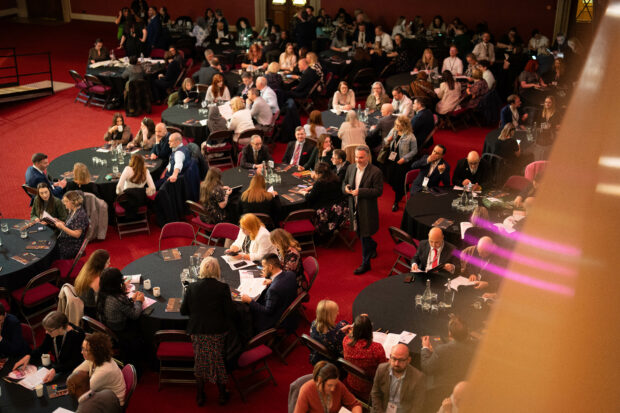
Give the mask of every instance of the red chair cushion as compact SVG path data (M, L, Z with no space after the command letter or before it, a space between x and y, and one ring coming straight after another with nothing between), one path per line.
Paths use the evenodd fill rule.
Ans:
M57 260L52 263L51 267L58 268L60 271L60 277L62 278L66 278L71 267L73 263L73 260L70 260L66 259L64 260Z
M90 88L90 91L100 94L104 94L111 90L112 89L108 86L100 85L95 85Z
M203 222L199 217L195 217L191 219L191 222L196 225L200 228L205 230L210 233L213 229L215 226L214 224L210 224Z
M238 360L238 366L242 368L249 366L267 357L272 354L272 349L265 345L261 345L249 350L242 353Z
M126 211L118 202L115 202L114 205L115 214L121 217L125 215ZM137 213L140 214L144 214L148 211L146 206L142 206L138 208Z
M49 283L46 283L30 289L25 295L24 300L24 306L30 307L34 305L45 301L46 300L57 296L60 290L59 288ZM13 298L18 302L20 302L25 287L12 292Z
M84 82L79 82L75 84L75 87L82 89L86 89L88 87L86 83Z
M416 248L412 245L405 242L401 242L395 246L394 250L397 254L405 257L411 259L415 256L416 252Z
M315 230L315 228L311 221L306 219L307 220L301 220L291 221L284 223L283 228L284 230L288 231L291 235L295 236L295 234L300 234L313 233Z
M0 299L0 305L1 303L7 313L10 312L10 306L8 301L4 299Z
M186 359L190 360L194 358L194 353L192 343L188 342L163 342L159 344L156 355L159 360L172 359L176 360L181 359Z
M228 143L226 145L222 146L215 147L211 147L207 146L207 152L210 153L224 152L231 151L233 147L232 148L232 144Z

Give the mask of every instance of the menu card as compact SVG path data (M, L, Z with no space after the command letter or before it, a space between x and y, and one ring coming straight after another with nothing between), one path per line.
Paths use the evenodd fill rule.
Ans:
M43 250L50 249L51 245L51 241L45 240L38 240L36 241L32 241L28 246L27 244L26 249L35 250Z
M31 253L27 252L21 254L13 256L10 258L24 265L26 265L38 259L39 258L35 255Z
M180 308L182 303L182 299L180 298L170 298L168 301L165 311L166 312L180 312Z
M446 229L451 226L454 222L454 221L446 219L447 218L439 218L431 225L434 227L438 227L445 230Z
M172 249L170 249L161 251L161 255L164 260L165 261L169 261L178 260L181 258L181 254L179 250L176 248Z
M192 256L200 258L206 258L213 255L214 251L214 248L208 248L204 246L200 246Z
M287 194L282 194L281 196L288 201L292 203L295 202L299 202L303 200L303 199L304 198L299 195L291 192Z

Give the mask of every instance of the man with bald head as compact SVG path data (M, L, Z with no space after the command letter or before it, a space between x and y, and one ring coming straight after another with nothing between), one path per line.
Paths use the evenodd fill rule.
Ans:
M386 103L381 106L381 116L376 125L374 125L370 128L370 132L366 138L366 142L370 148L374 148L383 143L384 139L386 138L393 127L397 116L393 114L394 109L391 103Z
M465 248L461 253L461 261L462 275L475 283L475 288L481 290L491 293L495 293L499 287L502 277L496 273L497 267L502 267L504 264L496 253L498 248L491 237L483 236L478 241L476 245Z
M461 381L455 385L450 397L444 399L440 408L437 413L457 413L460 407L465 393L469 383L465 381Z
M166 125L163 123L158 123L155 127L155 137L156 141L151 151L150 159L154 160L156 159L160 159L166 164L171 153L171 150L169 144L169 137L170 135L167 131Z
M191 154L188 148L183 145L181 133L172 133L169 138L169 146L171 150L168 165L162 174L162 178L155 184L158 190L165 181L169 181L173 183L177 181L179 175L183 174L186 171L190 164L191 158Z
M411 365L411 357L408 347L401 342L392 347L389 361L379 365L376 372L371 393L372 407L372 413L384 413L388 412L401 413L411 413L421 411L424 401L426 389L426 382L425 375Z
M96 392L90 390L90 378L87 371L77 370L67 378L66 385L69 392L79 403L76 413L121 413L122 410L117 397L114 392L108 389L101 390Z
M460 264L457 254L458 253L455 246L444 240L444 234L440 227L434 227L429 231L428 240L422 240L412 261L411 272L427 272L443 264L443 269L451 274L459 273Z
M258 90L261 97L266 101L270 108L272 113L276 113L279 109L278 101L277 96L274 90L268 86L267 79L263 76L261 76L256 79L256 87Z
M455 168L452 180L452 185L465 187L470 184L472 184L474 190L481 190L486 184L489 178L487 165L485 163L481 163L479 154L475 151L470 151L467 157L459 160Z
M300 79L298 85L293 88L290 92L290 97L297 98L306 98L309 94L312 88L320 79L320 78L316 71L310 68L309 64L305 58L303 58L298 60L298 68L302 76L296 76ZM296 75L292 75L294 79Z

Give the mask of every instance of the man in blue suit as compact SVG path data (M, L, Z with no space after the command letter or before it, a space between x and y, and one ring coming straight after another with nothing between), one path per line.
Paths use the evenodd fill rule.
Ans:
M41 153L36 153L31 157L32 165L27 170L25 176L25 182L28 187L36 188L39 183L43 182L47 184L55 197L62 198L63 190L67 184L66 179L53 183L51 178L47 173L47 169L49 165L48 155Z
M411 121L412 131L416 139L418 145L418 149L423 149L431 146L433 143L432 136L427 143L425 142L427 138L432 131L435 125L434 117L432 111L428 107L429 101L425 98L418 97L414 99L413 106L413 110L415 111L415 115Z
M254 333L257 334L270 328L274 327L284 312L295 299L297 295L297 287L296 274L291 271L282 271L280 260L276 254L271 253L262 258L263 274L266 278L267 287L255 301L245 294L240 297L242 301L249 304L252 316L254 329Z
M523 126L522 125L527 119L529 114L524 113L520 110L521 104L521 100L519 96L514 94L507 97L507 105L502 108L500 112L500 130L508 123L513 123L515 127Z
M425 187L428 188L439 187L441 183L444 186L450 186L450 166L443 160L446 150L445 145L437 144L430 155L426 155L411 164L411 169L420 169L420 172L412 185L411 190L412 195L417 192L421 192Z

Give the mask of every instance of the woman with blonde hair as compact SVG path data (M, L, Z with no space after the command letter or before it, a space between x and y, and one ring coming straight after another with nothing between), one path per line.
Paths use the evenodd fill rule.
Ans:
M301 248L299 244L288 231L280 228L277 228L270 233L270 241L275 247L282 266L282 271L290 271L296 274L298 289L298 294L308 289L308 283L304 275L301 257Z
M339 312L339 308L337 303L328 299L323 299L317 304L316 311L316 318L312 323L310 329L310 336L325 345L336 358L343 356L343 351L342 342L346 334L342 329L349 324L343 320L336 322ZM310 356L310 362L313 365L325 358L316 352L311 351Z
M274 90L274 91L282 89L283 85L283 80L279 73L280 69L280 65L276 62L271 62L268 67L265 77L267 80L267 84L270 88Z
M206 214L200 217L202 221L208 224L216 224L220 222L225 222L227 216L226 209L231 191L230 187L222 185L221 176L221 169L212 166L209 170L205 178L200 185L200 193L199 198L200 204L206 209Z
M430 48L424 49L423 55L416 64L415 69L419 71L437 71L439 66L437 59L435 59L433 52Z
M279 59L279 63L280 69L284 72L291 72L295 69L297 62L297 57L295 53L294 48L292 43L287 43L284 52L280 55Z
M85 315L96 318L97 314L96 297L99 290L99 283L101 274L104 269L110 266L110 255L105 249L98 249L92 253L78 274L74 282L75 292L84 303L84 311Z
M304 126L304 130L306 133L306 137L316 140L323 134L327 134L326 128L324 127L322 118L321 111L317 110L313 110L309 115L308 119L308 123Z
M369 110L371 113L378 110L380 111L383 104L387 103L391 103L391 98L387 94L384 87L381 82L374 82L371 87L371 92L367 98L365 108Z
M230 104L233 114L230 120L230 123L228 129L234 131L233 141L237 142L241 133L246 130L254 128L254 124L251 113L250 109L247 109L243 100L241 97L235 97L231 100Z
M99 193L97 185L92 181L90 173L86 165L80 162L75 162L73 170L73 180L68 182L66 186L66 191L79 190L83 192L88 192L93 194L99 198Z
M413 133L411 123L409 119L406 115L401 115L396 120L392 129L388 134L385 140L385 145L389 146L389 153L395 153L395 156L391 156L385 160L387 179L394 191L395 195L392 211L398 210L398 204L402 199L404 195L404 186L405 176L409 170L412 161L418 150L416 138Z
M235 258L244 260L259 261L268 253L276 253L276 247L271 243L269 232L261 220L254 214L249 213L242 216L239 223L240 229L238 236L230 248L226 250L226 254L234 254Z
M213 76L212 80L212 84L208 87L205 99L207 103L225 101L229 101L231 98L229 90L225 85L223 76L218 73Z
M280 210L276 192L267 192L264 175L256 174L251 180L249 186L241 195L240 209L242 215L248 213L259 213L266 214L272 217L275 225L277 225L275 217L279 216L279 212Z
M201 263L199 273L199 280L189 285L186 290L180 310L180 314L190 316L186 332L191 335L194 351L194 373L197 380L197 393L196 400L199 407L205 403L205 397L204 387L207 381L217 384L219 392L219 404L225 404L229 399L230 395L226 387L228 380L224 357L226 337L233 324L234 312L230 289L229 285L221 281L221 271L217 258L207 257Z
M82 207L84 199L82 195L77 191L67 191L62 199L62 202L68 212L68 216L65 222L57 221L56 226L60 233L57 239L58 259L74 259L77 254L86 235L86 231L89 226L89 218L84 208Z
M467 107L473 109L477 107L484 95L489 91L488 84L482 77L482 71L479 69L472 69L472 77L474 81L473 85L467 87L466 92L471 98L467 103Z
M364 123L359 120L355 111L352 110L347 113L345 120L342 124L338 132L338 136L341 140L341 147L344 148L349 145L365 145L366 131L366 127Z
M192 77L186 77L183 81L181 87L178 92L178 104L198 103L199 97L199 93L194 90L195 83Z
M115 193L120 194L129 189L136 188L142 188L147 184L146 193L147 197L155 194L156 190L154 182L150 173L147 168L143 157L134 153L131 158L128 166L125 167L118 181Z

